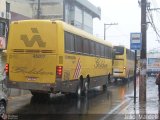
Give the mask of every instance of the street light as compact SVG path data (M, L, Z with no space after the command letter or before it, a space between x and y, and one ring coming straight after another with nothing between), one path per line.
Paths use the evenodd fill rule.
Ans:
M114 23L106 24L104 22L104 41L106 38L106 28L107 24L109 27L113 25L118 25L118 23Z

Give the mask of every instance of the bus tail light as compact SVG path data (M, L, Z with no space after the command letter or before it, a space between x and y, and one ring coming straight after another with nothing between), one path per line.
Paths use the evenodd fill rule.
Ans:
M58 78L62 78L63 67L61 66L57 66L56 69L56 77Z
M5 71L6 75L9 75L9 64L6 64L5 67Z

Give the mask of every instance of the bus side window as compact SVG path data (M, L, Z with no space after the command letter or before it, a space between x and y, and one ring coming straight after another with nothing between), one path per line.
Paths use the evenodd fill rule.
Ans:
M68 52L74 52L75 50L75 44L74 35L68 32L65 32L65 51Z
M104 45L101 44L100 47L100 53L101 57L105 57L105 49Z
M112 51L112 58L115 59L115 54L116 50L114 48Z
M84 39L83 42L83 53L85 54L89 54L89 48L90 48L88 39Z
M76 37L75 42L75 47L76 53L80 53L79 54L83 52L83 41L82 37L76 35L75 39Z
M97 43L95 45L96 52L96 56L100 56L100 45L101 44Z
M108 54L107 48L105 45L105 58L107 58L107 52Z
M94 41L90 41L89 43L90 45L89 49L90 47L90 54L93 56L95 56L95 42Z

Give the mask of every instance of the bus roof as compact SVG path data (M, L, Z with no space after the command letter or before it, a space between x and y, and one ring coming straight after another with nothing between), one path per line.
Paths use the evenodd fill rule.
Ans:
M18 23L29 22L39 22L37 21L44 22L54 22L60 25L62 25L63 29L68 32L71 32L72 33L88 39L90 39L96 42L107 45L111 47L112 47L112 44L109 42L105 40L98 38L91 34L85 31L75 27L60 20L47 20L37 19L39 20L35 19L31 19L33 20L25 20L13 21L12 24Z
M62 24L64 28L65 31L70 32L85 38L90 39L96 42L107 45L111 47L112 47L112 44L109 42L105 40L98 38L91 34L85 31L75 27L62 21L57 20L54 22Z

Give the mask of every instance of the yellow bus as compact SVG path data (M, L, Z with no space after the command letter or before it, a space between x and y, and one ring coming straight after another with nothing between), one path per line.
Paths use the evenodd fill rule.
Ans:
M125 48L127 47L121 46L115 46L113 47L114 51L113 64L113 77L115 80L116 82L118 78L119 80L119 78L123 80L134 77L134 65L135 61L133 60L135 60L134 56L135 58L135 53L129 49Z
M64 93L76 93L79 97L83 93L87 93L89 89L97 86L101 86L105 89L109 77L108 75L112 74L112 54L113 48L111 44L103 40L99 39L88 33L84 31L67 24L61 21L43 20L26 20L22 21L16 21L11 23L10 27L8 44L7 51L7 65L6 63L7 84L9 88L16 88L21 89L30 90L33 95L48 95L48 93L55 93L59 92Z

